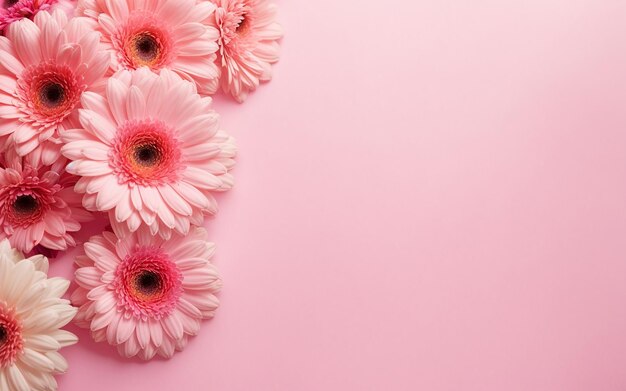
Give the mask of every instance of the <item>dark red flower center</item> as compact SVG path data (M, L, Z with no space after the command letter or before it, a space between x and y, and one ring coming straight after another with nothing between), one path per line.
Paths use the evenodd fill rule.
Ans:
M0 188L0 220L7 230L9 225L14 228L19 227L27 227L42 221L50 210L59 206L64 206L61 200L57 198L57 194L62 188L60 184L54 182L57 180L52 176L47 175L40 176L40 172L36 169L27 164L23 168L21 173L12 171L13 176L21 175L21 179L17 182ZM7 169L9 172L13 169Z
M152 25L148 25L142 28L140 27L134 31L128 33L127 37L123 39L122 46L125 59L130 67L135 68L146 66L155 69L160 69L168 62L172 52L171 43L167 33Z
M151 11L136 10L131 13L123 24L119 25L117 31L112 35L111 40L116 53L121 62L129 69L135 69L143 66L147 66L153 70L161 69L172 61L176 53L174 41L172 39L173 33L165 23L156 15Z
M170 260L169 255L159 248L138 247L133 254L128 255L116 270L115 289L120 307L137 317L148 317L159 318L168 314L174 309L182 291L182 275L174 263Z
M160 44L155 37L155 36L149 33L145 32L137 35L134 39L134 52L137 58L147 63L155 61L159 56L162 49Z
M157 145L151 143L145 144L137 145L134 150L133 158L136 164L145 167L152 167L159 164L161 161L163 156L162 151Z
M76 70L65 66L60 66L48 61L26 69L18 81L18 94L25 110L29 115L27 121L37 122L38 126L59 123L70 115L79 102L81 94L85 88L82 78L75 75Z
M120 127L114 143L114 158L112 166L124 181L148 185L154 185L164 182L168 182L176 180L180 166L181 155L179 143L174 137L171 129L167 128L162 122L149 120L142 121L130 121Z
M239 34L243 34L247 32L250 24L246 14L241 15L241 20L237 26L235 31Z
M5 8L9 8L17 3L20 0L4 0L3 3L3 7Z
M135 288L141 295L147 298L157 295L162 291L163 286L163 282L161 276L157 273L153 271L147 270L141 270L137 275L134 282Z
M13 208L16 214L20 215L25 216L31 215L38 211L39 207L38 201L31 195L19 195L15 200L13 204Z
M56 108L64 102L66 94L64 88L61 84L54 82L50 82L41 86L39 93L39 97L41 104L49 108Z
M0 348L5 344L8 339L8 333L4 325L0 325Z

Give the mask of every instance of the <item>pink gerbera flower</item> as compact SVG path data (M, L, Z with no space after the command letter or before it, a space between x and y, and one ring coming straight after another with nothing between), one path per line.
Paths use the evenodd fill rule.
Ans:
M77 192L86 193L82 204L89 210L108 211L112 225L117 231L126 227L131 231L137 230L141 224L149 227L154 236L157 232L167 239L173 229L183 235L189 232L190 223L201 226L204 212L212 214L218 209L210 192L230 189L233 182L229 170L234 164L235 149L232 138L218 128L218 116L210 107L211 97L202 98L196 93L194 84L184 80L171 71L163 70L158 76L145 67L133 72L123 71L108 80L105 97L89 92L83 93L80 121L84 128L67 131L62 138L68 143L62 149L63 154L73 160L66 170L81 177L76 186Z
M119 239L109 232L91 238L84 246L85 254L76 258L79 268L76 272L76 281L79 286L72 294L72 303L80 308L75 320L79 326L91 329L93 338L98 342L106 340L110 345L116 345L120 354L126 357L137 356L148 361L157 354L168 358L185 347L189 337L198 334L201 320L212 317L219 304L214 294L221 288L221 281L214 266L209 261L214 251L214 244L207 242L207 232L202 228L194 228L186 237L175 235L169 241L153 235L143 229Z
M67 13L70 14L75 6L71 0L0 0L0 33L2 33L8 25L16 21L26 18L32 19L39 11L51 11L55 9L60 9Z
M52 250L64 250L76 244L71 234L81 228L80 222L90 221L91 214L81 207L81 195L74 192L73 187L78 179L63 170L67 159L61 159L50 166L33 167L18 157L9 158L0 171L0 238L8 238L12 246L23 252L28 253L36 246Z
M167 68L196 83L200 92L208 94L214 93L218 87L219 72L214 62L218 48L217 41L219 35L218 30L203 23L211 15L215 8L212 3L193 0L147 0L143 1L123 0L112 1L94 0L80 0L78 7L78 13L98 20L104 43L113 55L112 68L116 71L122 69L132 70L144 66L156 71Z
M221 67L221 84L224 91L233 96L238 102L243 102L249 93L257 88L260 81L267 81L272 78L271 65L279 60L279 46L277 42L282 36L282 27L275 22L276 6L265 0L211 0L218 6L213 21L220 31L218 63Z
M58 10L51 14L44 11L38 13L33 21L24 19L9 25L6 37L0 37L0 137L22 156L29 155L29 161L35 165L42 163L48 165L60 157L59 132L65 129L79 126L76 110L83 92L97 87L109 65L107 53L99 51L99 34L90 27L92 23L88 18L74 18L69 20L62 11Z

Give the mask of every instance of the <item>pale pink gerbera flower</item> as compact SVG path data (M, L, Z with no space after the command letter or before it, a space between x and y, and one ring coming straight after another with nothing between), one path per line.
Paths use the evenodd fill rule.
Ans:
M119 239L109 232L91 238L84 246L86 255L78 256L76 260L79 268L76 272L76 281L79 286L72 294L71 301L79 310L75 320L78 325L90 329L95 340L117 345L118 351L124 357L138 356L148 361L156 354L168 358L185 347L189 337L198 334L201 320L212 317L219 303L214 294L221 288L221 281L214 266L209 261L214 251L214 245L207 241L207 232L202 228L193 228L187 237L175 235L169 241L153 235L143 229Z
M18 390L22 391L37 390L57 390L57 385L54 375L65 372L68 366L67 362L59 352L60 348L77 343L75 334L59 329L69 323L78 310L70 305L69 301L61 298L69 286L69 281L61 278L47 278L47 260L40 255L26 259L18 252L11 248L6 239L0 243L0 390Z
M7 158L4 167L0 169L0 238L8 238L12 245L22 252L29 253L36 245L53 250L64 250L76 244L71 234L81 228L80 222L88 221L91 215L81 207L81 195L77 194L73 188L78 178L65 172L64 167L67 159L60 159L51 166L34 167L24 163L20 157Z
M8 25L16 21L26 18L32 19L39 11L51 11L55 9L61 9L70 16L75 6L72 0L0 0L0 33L2 33Z
M280 25L275 22L276 6L265 0L211 0L218 6L213 21L220 31L218 63L221 67L221 84L224 91L233 96L238 102L243 102L251 91L255 90L258 86L260 81L270 81L272 74L271 65L279 60L279 46L277 41L281 38L283 33Z
M167 68L196 83L199 91L206 94L213 94L218 88L219 72L214 62L218 48L217 41L219 34L216 29L203 22L209 18L215 8L214 4L192 0L119 0L115 1L93 0L80 0L77 13L97 19L105 42L112 55L112 66L115 71L122 69L132 70L144 66L156 71Z
M148 225L153 235L158 233L167 239L173 229L183 235L189 231L190 223L201 226L204 213L214 214L218 208L210 192L229 190L233 181L228 171L234 164L235 149L232 138L218 128L218 115L210 108L211 98L199 96L195 91L195 85L164 69L157 75L144 68L133 72L124 71L109 79L105 97L91 92L83 94L80 118L83 128L67 131L62 138L68 143L62 149L63 155L73 160L66 170L82 177L74 189L85 194L83 204L88 210L108 211L112 226L118 230L125 227L134 232L141 225Z
M81 93L103 84L103 76L109 65L109 58L105 52L100 51L99 34L90 27L93 23L89 18L73 18L68 21L67 17L62 11L58 10L51 14L44 11L38 13L33 21L24 19L11 24L7 30L6 37L0 37L0 140L8 141L11 149L15 148L20 156L29 155L29 160L34 164L50 164L60 156L59 133L64 129L79 126L77 111Z

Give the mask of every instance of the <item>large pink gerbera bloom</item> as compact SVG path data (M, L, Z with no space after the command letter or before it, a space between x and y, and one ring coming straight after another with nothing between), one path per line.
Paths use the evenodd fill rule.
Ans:
M251 91L255 90L258 86L260 81L270 81L272 74L271 65L279 60L279 46L277 41L281 38L283 33L280 25L275 22L276 6L265 0L211 0L218 6L213 21L220 31L218 63L221 67L221 84L224 91L233 96L238 102L243 102Z
M103 83L102 77L108 68L109 58L105 52L100 51L99 34L90 27L93 23L89 18L73 18L69 20L63 11L58 10L53 13L39 12L33 21L24 19L10 25L5 38L0 36L0 139L22 156L29 155L29 161L33 164L51 164L60 156L59 131L79 126L77 110L81 94L85 91L96 88Z
M98 21L104 42L112 54L112 66L115 71L122 69L132 70L144 66L156 71L167 68L196 83L199 91L206 94L213 94L218 88L219 71L214 62L218 48L217 41L219 34L216 29L203 22L214 12L215 6L208 2L198 2L194 0L118 0L114 1L98 0L81 0L78 5L77 13L91 17Z
M189 232L190 224L202 225L204 213L214 214L218 209L211 192L231 189L233 181L228 171L234 164L235 148L232 138L218 128L218 116L211 108L211 98L198 95L193 84L164 69L158 76L144 67L134 72L124 71L109 79L105 96L87 92L83 94L80 121L84 128L67 131L62 138L68 143L62 149L63 155L73 160L66 170L82 177L75 187L78 192L85 193L82 204L89 210L108 211L112 225L118 230L124 227L133 232L143 225L148 226L154 236L157 232L167 239L173 229L183 235Z
M76 5L70 0L0 0L0 33L2 33L8 25L16 21L26 18L32 19L39 11L51 11L55 9L60 9L70 15Z
M168 358L185 347L189 337L198 334L201 320L212 317L219 304L214 294L221 288L221 281L214 266L209 261L214 251L214 244L207 242L207 232L202 228L194 228L186 237L175 235L169 240L165 240L142 229L120 239L110 232L104 232L102 236L94 236L84 246L85 254L77 257L76 281L79 286L71 296L72 303L79 308L75 321L79 326L91 329L93 338L98 342L107 340L110 345L116 345L120 354L126 357L138 356L148 361L157 354Z
M72 234L80 229L80 223L90 220L91 214L81 207L81 195L76 193L73 188L78 178L65 172L64 167L67 159L60 159L51 166L33 167L18 157L7 158L4 167L0 169L0 239L8 238L12 246L23 252L28 253L36 246L41 246L53 250L64 250L76 244Z

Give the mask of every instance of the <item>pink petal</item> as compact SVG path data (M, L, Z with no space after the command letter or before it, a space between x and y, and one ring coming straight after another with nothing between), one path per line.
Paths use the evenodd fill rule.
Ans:
M23 19L10 25L8 30L7 35L13 42L16 53L26 66L37 64L42 61L40 46L40 35L41 33L38 27L29 19Z

